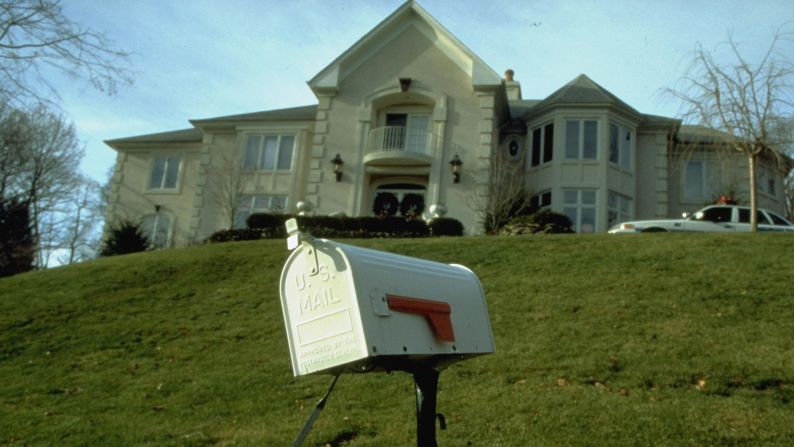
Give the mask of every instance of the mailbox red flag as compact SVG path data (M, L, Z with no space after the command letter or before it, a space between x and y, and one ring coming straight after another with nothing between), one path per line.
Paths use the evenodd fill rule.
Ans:
M451 321L451 306L447 302L414 298L386 294L388 306L391 310L422 315L425 316L435 335L441 340L447 342L454 342L455 339Z

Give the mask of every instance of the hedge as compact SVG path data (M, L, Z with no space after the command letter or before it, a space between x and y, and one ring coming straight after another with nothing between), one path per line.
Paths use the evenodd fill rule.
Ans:
M295 218L301 231L323 238L386 238L444 236L463 236L463 226L459 221L449 218L439 218L426 222L420 219L407 220L403 217L342 217L320 216L297 216L282 214L252 214L247 220L248 229L222 230L212 234L205 241L210 243L268 238L286 238L285 221L291 218Z

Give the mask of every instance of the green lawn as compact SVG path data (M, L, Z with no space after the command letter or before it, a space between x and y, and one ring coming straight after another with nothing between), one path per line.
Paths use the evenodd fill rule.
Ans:
M772 234L651 234L630 236L578 235L347 241L358 245L467 266L477 273L485 288L498 353L451 365L441 373L438 410L446 415L448 429L437 434L441 446L585 446L794 445L794 236ZM331 380L329 376L292 377L277 289L280 271L288 254L284 240L225 244L120 257L0 279L0 445L288 446ZM409 375L400 372L343 376L305 445L406 446L415 445L413 381Z

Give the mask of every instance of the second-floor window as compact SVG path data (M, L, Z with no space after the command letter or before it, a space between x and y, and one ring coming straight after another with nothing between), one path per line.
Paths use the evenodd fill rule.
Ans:
M553 157L553 151L554 129L553 123L533 129L532 134L532 145L531 166L535 166L552 161Z
M632 134L631 130L625 127L619 126L613 123L610 127L609 161L618 165L627 170L631 170L631 160Z
M167 156L155 156L153 160L148 189L153 190L172 190L177 188L179 173L181 162L181 157L176 155L169 155Z
M594 120L566 120L565 125L565 159L574 159L593 160L597 159L598 147L598 135L597 126L598 122Z
M244 159L243 160L243 168L247 170L291 170L292 164L295 141L294 135L249 135L246 142Z
M705 199L705 167L703 161L687 161L684 180L684 198L691 201L696 200L701 200Z
M384 149L391 150L404 150L409 152L426 153L429 146L429 140L430 134L428 130L430 121L429 115L420 114L398 113L387 113L385 119L385 131L383 145Z

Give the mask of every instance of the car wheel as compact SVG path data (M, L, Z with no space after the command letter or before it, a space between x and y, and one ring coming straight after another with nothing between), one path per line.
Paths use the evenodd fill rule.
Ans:
M663 232L667 232L667 230L663 228L653 227L649 228L647 228L642 230L641 232L646 233L646 232L650 233Z

